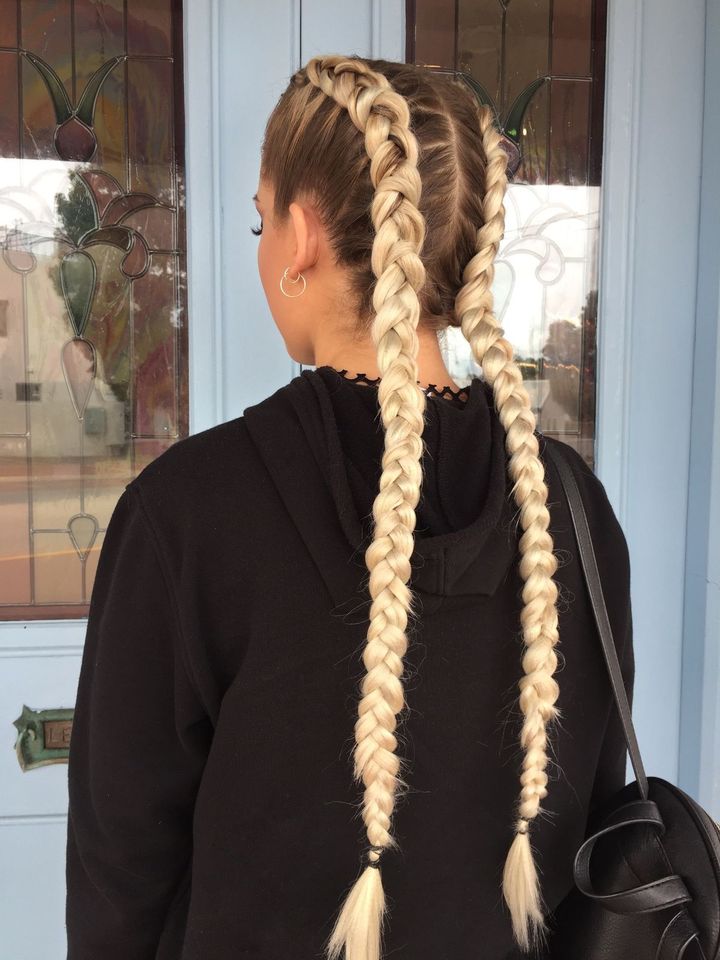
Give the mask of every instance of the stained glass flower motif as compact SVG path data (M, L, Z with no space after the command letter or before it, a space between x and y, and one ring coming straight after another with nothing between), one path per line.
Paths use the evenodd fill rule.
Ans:
M119 183L107 174L88 176L84 172L72 171L69 175L69 191L56 195L56 206L61 228L53 224L34 224L34 235L19 231L12 232L4 244L3 252L8 265L20 272L29 272L34 265L33 247L49 240L66 249L59 262L59 279L62 295L74 335L62 348L61 365L77 418L82 421L92 391L97 371L96 347L84 336L97 286L97 268L95 260L87 252L90 247L103 244L112 246L124 253L120 268L125 277L133 281L146 273L150 264L150 255L146 241L136 228L127 225L122 221L138 211L149 208L169 209L148 194L138 193L125 194ZM93 188L100 188L98 197Z
M94 114L98 95L106 78L118 63L126 58L120 56L113 58L102 65L91 77L82 93L77 106L73 107L64 85L52 67L41 58L27 50L22 53L31 62L45 82L54 108L58 126L55 131L54 142L59 157L64 160L85 162L91 160L97 150L97 142L94 126Z

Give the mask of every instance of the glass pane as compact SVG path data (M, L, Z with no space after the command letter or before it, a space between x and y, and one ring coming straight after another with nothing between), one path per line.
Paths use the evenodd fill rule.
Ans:
M529 98L515 131L521 159L508 187L506 202L506 231L496 259L495 295L497 316L520 363L541 430L571 443L594 467L598 237L602 148L606 0L451 0L415 0L415 22L410 25L407 60L464 74L481 85L508 135L515 126L509 116L515 100L525 92ZM459 329L451 328L440 336L444 357L454 379L461 385L480 372Z
M112 510L126 483L155 457L188 433L187 347L182 148L182 29L180 0L27 0L9 5L13 16L0 18L0 452L0 619L85 617L99 553Z

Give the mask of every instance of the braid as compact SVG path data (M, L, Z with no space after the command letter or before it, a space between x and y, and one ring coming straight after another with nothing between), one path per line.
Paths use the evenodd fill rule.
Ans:
M418 384L418 329L424 305L436 327L459 324L493 392L495 407L506 434L507 466L523 529L519 542L519 569L523 580L521 621L524 644L519 702L523 718L520 740L524 751L514 835L503 869L502 885L516 943L526 952L545 939L543 904L529 836L531 821L541 813L540 801L547 796L548 725L562 715L557 702L558 589L553 579L558 564L549 530L548 491L536 433L536 420L512 349L492 309L495 260L504 231L508 157L491 110L451 83L436 87L422 70L403 64L334 55L314 57L292 77L293 96L282 99L265 134L262 166L276 186L275 207L283 216L290 199L305 192L317 198L321 215L333 227L332 242L351 272L353 290L363 305L372 291L371 330L380 375L378 397L385 434L379 491L373 505L373 539L365 553L371 602L354 745L354 779L364 785L361 810L368 841L367 860L345 899L325 947L329 959L380 960L386 905L379 862L384 849L399 846L389 830L397 798L406 788L395 730L405 701L402 677L409 619L416 615L410 581L417 505L420 499L426 396ZM364 138L364 151L351 125L337 121L343 109ZM421 213L419 158L427 190ZM426 245L426 221L437 225ZM410 99L418 125L411 129ZM374 229L370 247L368 218Z
M547 794L547 723L561 715L555 704L560 690L553 676L558 660L553 646L558 642L557 587L552 577L558 566L548 528L550 517L546 504L548 493L535 430L536 422L520 370L513 358L513 348L505 338L493 311L492 284L495 270L494 261L504 230L504 195L507 183L507 158L489 106L481 106L480 127L486 162L486 185L483 203L483 226L477 231L476 252L463 271L463 286L456 296L456 314L474 355L493 389L495 406L506 433L509 473L514 482L512 492L518 505L524 532L520 539L520 571L524 581L521 619L526 649L522 661L524 675L519 682L519 702L524 717L520 740L525 751L515 835L503 871L503 895L511 913L514 936L524 950L546 941L539 885L528 834L531 820L540 813L540 802Z
M422 183L417 169L418 145L410 126L408 101L392 88L388 79L359 60L329 56L310 59L305 69L308 80L347 110L355 126L364 133L374 193L370 212L375 230L371 257L372 269L377 281L373 293L374 318L371 330L380 374L378 397L385 434L380 489L373 506L373 539L365 554L371 599L370 621L363 658L367 671L361 686L362 693L355 730L354 775L364 783L363 817L370 845L367 865L348 894L327 945L329 957L335 960L344 948L346 960L378 960L381 951L382 925L386 907L378 859L384 848L398 846L389 831L397 790L407 786L400 776L401 761L396 755L396 719L405 704L402 682L403 659L408 646L406 626L414 604L409 586L417 506L422 481L421 460L426 397L418 385L418 325L421 311L418 295L426 280L425 269L419 255L425 238L425 221L418 209Z

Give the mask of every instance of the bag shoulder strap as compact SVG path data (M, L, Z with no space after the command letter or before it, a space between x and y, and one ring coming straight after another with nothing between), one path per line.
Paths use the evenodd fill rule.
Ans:
M544 447L557 469L569 506L579 550L581 563L588 589L594 616L609 673L616 705L620 715L626 741L637 780L643 798L648 799L648 784L632 718L631 708L628 699L605 602L602 585L585 510L574 474L562 449L562 441L556 444L545 442Z

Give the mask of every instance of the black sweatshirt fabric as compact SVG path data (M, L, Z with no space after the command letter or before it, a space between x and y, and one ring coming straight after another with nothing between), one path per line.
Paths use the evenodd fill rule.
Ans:
M380 474L382 435L376 388L347 379L330 366L307 370L238 417L175 443L127 485L115 508L105 536L91 600L70 745L66 917L69 960L320 960L338 908L359 871L366 840L361 817L362 786L352 779L352 749L370 605L364 556ZM384 957L402 960L503 960L518 957L500 885L521 786L520 710L522 581L518 568L519 513L511 496L502 429L487 384L475 377L465 404L430 395L427 400L423 483L411 580L419 616L410 622L404 681L407 704L396 731L410 789L396 804L392 828L400 848L383 854L382 879L388 903ZM530 830L547 911L573 889L573 856L604 803L625 784L626 750L559 480L548 457L546 474L559 589L559 723L550 731L548 794ZM632 701L634 666L628 548L603 486L573 447L565 446L586 507L628 695ZM540 451L560 441L539 434Z

